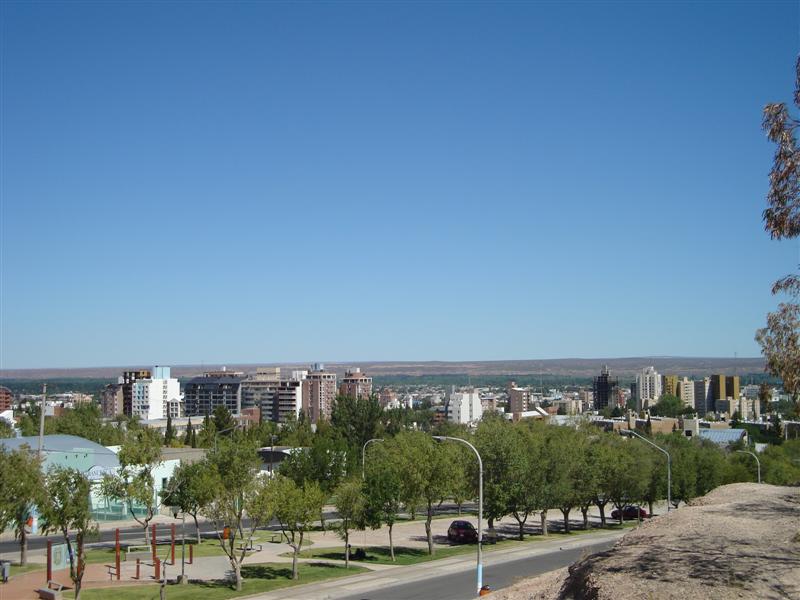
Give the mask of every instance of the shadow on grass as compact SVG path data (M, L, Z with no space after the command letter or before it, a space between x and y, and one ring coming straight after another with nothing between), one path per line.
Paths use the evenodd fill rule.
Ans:
M367 547L365 550L366 554L363 556L356 554L360 548L351 550L350 560L356 562L384 562L392 560L389 548L383 547ZM397 559L408 558L418 558L428 556L427 549L404 547L395 547L395 556ZM328 560L345 561L345 555L344 550L333 550L314 554L313 558Z

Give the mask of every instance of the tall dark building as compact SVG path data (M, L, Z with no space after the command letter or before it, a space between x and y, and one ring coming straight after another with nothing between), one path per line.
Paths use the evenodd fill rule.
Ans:
M241 389L244 378L233 372L229 374L223 371L207 373L203 376L191 379L184 385L184 404L186 416L201 416L212 413L217 406L225 406L234 416L241 413Z
M618 385L618 379L610 377L607 365L604 365L599 376L593 379L594 406L596 410L601 410L614 403L614 398L613 391Z

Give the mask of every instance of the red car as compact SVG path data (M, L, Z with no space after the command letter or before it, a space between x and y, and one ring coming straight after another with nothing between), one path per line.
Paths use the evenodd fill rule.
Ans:
M623 507L622 512L623 519L626 520L650 517L646 510L637 506L630 505ZM611 519L619 519L620 512L618 508L611 512Z
M477 542L478 538L477 530L469 521L457 520L452 522L448 529L447 537L449 541L457 543L470 543Z

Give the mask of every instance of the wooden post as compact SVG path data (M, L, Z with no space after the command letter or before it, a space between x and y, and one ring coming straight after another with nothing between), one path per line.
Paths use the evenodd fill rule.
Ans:
M154 579L157 581L161 580L160 579L160 560L156 557L154 562L155 570L155 574Z
M48 540L47 543L47 566L46 573L47 581L52 580L52 541Z
M153 561L155 561L157 557L156 546L156 526L154 523L152 526L151 542L152 546L152 557Z
M171 563L174 567L175 563L175 546L176 528L175 523L171 523Z
M193 564L193 550L194 544L190 544L189 547L189 564Z
M138 557L136 560L136 579L139 580L140 578L140 560Z
M116 528L115 533L115 555L116 577L117 581L121 580L120 579L120 532L119 528Z

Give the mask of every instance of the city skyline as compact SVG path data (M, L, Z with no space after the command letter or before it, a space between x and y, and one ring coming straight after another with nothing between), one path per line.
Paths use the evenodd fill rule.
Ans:
M769 293L772 282L797 266L797 245L771 241L761 223L773 150L760 129L762 105L791 98L798 20L795 4L776 2L690 5L288 4L131 4L2 3L2 147L0 151L0 369L165 364L348 362L631 356L759 356L754 334L779 300Z

